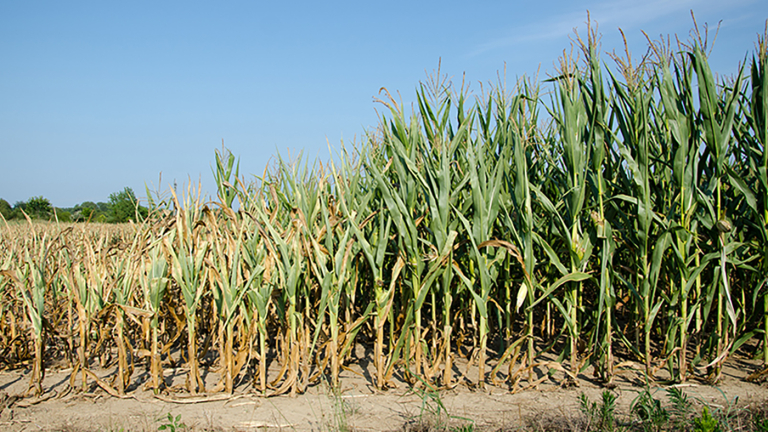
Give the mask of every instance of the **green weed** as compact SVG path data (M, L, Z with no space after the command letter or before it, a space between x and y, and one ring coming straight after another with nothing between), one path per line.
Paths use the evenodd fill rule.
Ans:
M161 417L158 421L168 421L162 424L158 427L158 431L176 432L188 428L185 424L181 422L181 415L179 414L174 418L172 414L168 413L166 418Z
M602 392L602 399L601 403L595 402L591 402L583 392L580 396L580 410L587 418L589 423L589 427L594 427L599 431L609 432L615 430L616 421L615 419L616 397L609 389Z
M720 432L721 430L720 424L718 420L710 414L708 407L704 406L702 409L701 415L693 420L694 432Z

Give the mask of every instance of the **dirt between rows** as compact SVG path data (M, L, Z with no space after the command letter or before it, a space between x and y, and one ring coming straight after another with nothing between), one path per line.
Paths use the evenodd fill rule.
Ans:
M176 430L254 431L259 430L357 430L364 431L423 430L424 425L451 430L470 424L474 430L505 430L538 429L552 421L561 422L560 430L575 430L568 423L577 424L583 417L579 410L579 399L582 392L593 401L599 401L603 391L609 388L617 397L617 412L629 421L630 406L646 384L639 365L628 364L619 371L611 386L606 386L594 378L592 369L588 368L578 375L575 381L562 372L547 374L550 368L546 364L536 369L538 386L513 393L509 387L488 385L483 389L464 384L434 392L411 388L401 380L393 390L377 391L369 378L374 371L355 366L341 374L341 389L335 392L325 383L310 385L306 393L295 397L285 395L267 398L259 396L249 382L239 384L234 395L216 394L192 396L182 390L165 391L157 395L143 387L148 377L143 368L137 368L132 379L135 384L126 398L113 397L93 383L86 393L70 388L71 370L51 369L46 371L44 383L45 394L40 398L22 397L29 384L29 370L0 371L0 431L154 431L177 420L187 426ZM718 385L709 385L697 376L678 386L697 404L707 403L711 408L724 410L756 404L765 404L768 400L768 387L765 382L746 382L746 377L764 370L762 362L736 355L728 359ZM166 381L172 389L183 387L187 369L177 368L164 370ZM665 386L659 380L648 385L655 397L666 402ZM475 377L476 370L456 361L457 375L467 370L466 377ZM108 381L116 373L114 369L99 370L94 364L94 373ZM208 373L205 384L214 387L219 378L216 374ZM524 378L517 390L530 384ZM657 379L665 379L663 370L657 374ZM80 388L79 377L74 388Z

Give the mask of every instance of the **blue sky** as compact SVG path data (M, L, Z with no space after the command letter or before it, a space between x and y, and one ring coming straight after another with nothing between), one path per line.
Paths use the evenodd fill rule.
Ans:
M764 31L768 7L766 0L530 1L247 2L156 2L5 1L0 2L0 196L12 204L41 194L58 207L69 207L84 201L107 201L109 194L130 186L141 197L146 183L153 189L167 190L170 184L202 181L205 193L215 193L210 166L222 141L241 161L241 174L261 174L273 155L303 152L310 158L328 159L328 143L337 150L342 142L350 142L378 123L374 99L381 87L400 93L405 104L414 100L415 87L442 62L442 72L459 82L464 72L476 95L481 83L495 82L505 67L509 85L519 76L551 71L576 27L584 34L587 9L599 26L604 51L623 48L618 28L625 30L632 51L640 56L646 47L642 29L652 36L675 33L686 39L692 24L689 11L693 8L699 24L722 25L710 61L715 72L730 74L753 48L757 34Z

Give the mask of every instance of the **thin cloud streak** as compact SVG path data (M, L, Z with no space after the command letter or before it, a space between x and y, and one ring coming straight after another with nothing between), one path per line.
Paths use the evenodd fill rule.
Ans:
M509 31L509 35L494 39L480 45L468 55L472 57L491 51L508 48L523 44L527 45L532 43L564 38L573 33L575 27L572 23L586 23L586 10L590 11L591 19L599 24L601 29L620 27L626 30L633 30L646 25L656 20L690 10L706 12L710 14L723 14L734 8L735 4L746 5L753 4L755 0L737 0L726 3L718 1L680 0L676 1L660 0L639 3L633 0L604 2L586 8L556 15L544 20L540 20L524 26L517 27Z

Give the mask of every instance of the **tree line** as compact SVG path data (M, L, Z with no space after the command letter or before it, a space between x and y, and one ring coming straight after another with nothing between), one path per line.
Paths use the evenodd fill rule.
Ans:
M12 206L4 199L0 198L0 215L6 220L25 220L25 213L29 218L39 220L57 220L61 222L83 222L120 223L141 220L147 217L148 209L140 204L133 190L129 187L125 187L122 191L116 192L109 195L108 202L98 202L86 201L73 207L65 208L54 207L49 200L43 196L34 196L25 201L18 201Z

